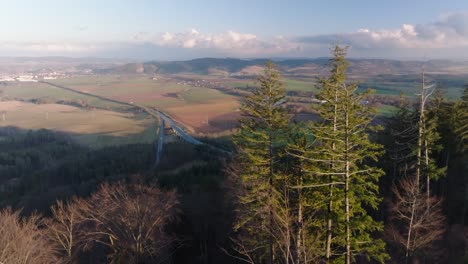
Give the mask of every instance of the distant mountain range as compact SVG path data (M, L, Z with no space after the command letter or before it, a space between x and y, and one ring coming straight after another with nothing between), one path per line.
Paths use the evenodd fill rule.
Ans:
M129 59L112 59L87 57L83 58L57 57L0 57L0 73L32 71L40 70L45 68L49 69L67 71L75 71L83 69L90 69L99 74L179 74L183 73L216 75L221 76L253 76L260 73L267 59L208 58L203 58L184 61L156 61L140 62ZM354 77L366 77L380 75L412 75L421 73L423 67L426 72L433 74L454 75L468 75L468 61L435 60L425 61L407 61L383 59L349 59L350 65L349 73ZM310 77L320 75L327 72L326 68L329 58L305 59L275 59L274 62L284 75Z
M97 73L130 74L154 74L158 73L165 74L173 74L188 73L218 75L237 75L241 76L256 75L261 71L261 67L268 61L265 59L258 59L248 60L229 58L203 58L184 61L153 61L142 63L129 63L105 69L98 69ZM354 76L384 75L417 74L421 72L423 68L426 72L434 74L446 74L463 75L468 74L468 61L431 60L426 62L418 61L404 61L381 59L349 59L350 63L350 73ZM299 76L315 76L324 72L325 67L328 63L329 59L325 58L319 58L315 59L295 59L275 60L274 62L284 74Z

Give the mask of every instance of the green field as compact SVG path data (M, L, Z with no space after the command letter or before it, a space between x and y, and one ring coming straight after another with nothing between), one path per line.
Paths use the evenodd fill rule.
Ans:
M44 128L69 133L79 142L92 147L102 147L112 145L118 145L134 143L151 143L156 139L157 121L145 113L135 114L128 111L131 107L121 104L102 100L98 98L77 93L41 83L33 83L13 82L0 85L0 97L4 100L0 104L2 115L0 119L0 127L12 126L24 129L39 129ZM63 104L77 103L86 106L86 109ZM16 100L36 102L40 104L16 101ZM86 78L81 78L82 83L85 83ZM109 77L108 81L113 81Z
M157 137L158 125L156 121L150 119L146 119L143 124L144 128L143 130L140 130L136 133L127 134L124 136L117 136L110 134L105 133L83 134L77 134L74 136L77 140L79 142L93 148L100 148L108 146L123 145L130 144L145 143L150 144L154 143ZM127 125L127 129L131 130L131 128Z
M295 79L287 78L282 80L285 87L287 91L307 91L316 92L315 84L314 82ZM254 80L237 80L233 79L234 80L226 82L226 86L233 88L241 88L253 87L259 84Z
M49 103L54 103L60 101L79 101L93 107L118 110L128 110L129 107L124 105L98 99L94 97L72 92L42 83L13 82L2 85L0 85L1 97L11 99L27 100L38 99L41 101Z
M194 103L205 103L209 101L230 97L216 90L206 88L196 87L189 85L185 85L178 81L170 79L153 80L148 77L134 76L107 76L103 77L99 76L90 76L88 77L69 78L54 81L54 83L60 84L83 92L87 92L114 99L127 102L132 102L154 107L163 108L178 106Z
M284 79L284 84L286 88L286 90L291 91L301 91L312 92L316 92L318 91L316 87L315 86L315 82L307 81L292 79Z
M399 95L401 91L407 96L411 97L418 93L420 82L419 76L404 76L379 76L367 79L368 80L356 80L359 85L359 91L364 91L368 89L374 89L376 94L381 95ZM463 90L464 84L468 82L468 76L433 75L431 79L436 83L438 88L442 90L445 96L450 99L459 98ZM316 81L310 78L299 78L290 77L282 79L287 91L304 91L317 92ZM253 79L247 79L243 80L237 79L233 79L225 82L226 86L233 88L237 88L244 89L248 87L252 87L259 84Z
M394 115L398 108L394 106L388 105L382 104L384 105L380 105L377 109L377 115L383 116L385 117L389 117L393 115Z
M37 104L15 101L4 101L0 103L0 127L16 127L25 130L47 129L64 132L71 135L80 142L92 147L101 147L109 145L116 145L132 143L150 143L154 141L156 137L156 121L152 118L145 114L122 113L106 110L87 110L73 106L57 104Z

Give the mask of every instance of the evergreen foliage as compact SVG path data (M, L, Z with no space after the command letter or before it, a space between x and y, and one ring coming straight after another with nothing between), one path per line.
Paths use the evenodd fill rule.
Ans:
M248 241L242 241L244 246L255 248L257 252L258 262L272 262L274 253L274 246L277 242L274 236L279 224L276 220L284 207L284 198L281 193L284 176L281 172L283 167L278 161L284 153L285 135L289 118L285 108L281 105L285 99L286 93L278 72L272 63L268 62L265 67L264 73L258 78L259 86L242 102L241 109L243 116L240 122L239 132L233 138L239 152L238 161L241 167L240 177L242 192L239 196L241 205L236 229L240 229L248 234Z

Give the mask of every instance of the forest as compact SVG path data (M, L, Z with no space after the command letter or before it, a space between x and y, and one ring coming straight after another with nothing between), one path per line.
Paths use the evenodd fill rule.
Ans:
M0 263L201 263L256 263L260 264L343 263L466 263L468 259L467 226L466 220L468 203L468 84L460 99L450 101L423 70L417 96L401 96L391 104L398 108L393 115L376 118L375 99L372 89L366 90L347 78L347 47L335 46L331 51L327 76L317 79L319 91L314 96L323 103L309 103L315 118L310 121L298 121L285 105L289 98L280 73L272 62L267 62L255 86L243 98L240 109L242 115L233 136L200 139L207 144L194 146L178 141L167 143L161 163L154 167L154 146L150 144L136 144L90 149L79 144L66 134L47 130L25 131L15 128L1 128L0 134Z

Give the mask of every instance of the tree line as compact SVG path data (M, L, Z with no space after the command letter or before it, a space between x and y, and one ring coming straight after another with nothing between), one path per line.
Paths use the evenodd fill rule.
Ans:
M327 77L319 79L319 92L315 97L323 102L312 106L318 117L318 121L294 122L285 107L286 93L279 73L271 61L266 65L264 73L258 78L259 86L243 99L241 109L243 114L239 131L233 138L239 152L231 168L231 184L237 206L233 256L248 263L342 263L393 262L434 261L443 254L436 250L443 238L448 223L442 193L436 189L440 178L447 176L447 168L453 159L466 168L467 106L467 89L461 101L447 103L422 71L418 101L410 103L403 98L394 117L382 124L375 121L375 112L368 100L371 91L358 93L358 84L349 82L346 75L348 66L345 47L334 46L329 66L330 71ZM450 139L443 137L442 133L450 134ZM468 186L465 178L460 180ZM455 146L448 146L454 140ZM464 177L463 170L458 177ZM466 197L463 203L465 209Z

